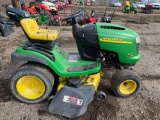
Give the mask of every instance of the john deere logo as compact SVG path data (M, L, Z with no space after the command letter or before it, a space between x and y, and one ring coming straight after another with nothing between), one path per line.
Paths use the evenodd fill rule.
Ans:
M124 39L118 38L100 38L100 41L103 42L117 43L128 44L132 44L132 42L128 42L123 40Z
M123 42L123 39L115 38L101 38L100 41L116 41Z

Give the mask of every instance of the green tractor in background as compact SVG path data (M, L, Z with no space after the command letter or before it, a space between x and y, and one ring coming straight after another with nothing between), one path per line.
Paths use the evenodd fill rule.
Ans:
M84 0L77 0L77 5L82 5L83 7L85 3Z
M132 2L130 6L125 6L122 11L125 13L130 13L137 14L137 6L133 3Z
M102 77L104 69L115 68L117 71L113 76L111 80L111 88L116 96L126 98L134 95L140 90L141 86L141 81L139 77L132 73L130 69L132 65L133 66L139 61L140 57L139 50L139 46L141 41L139 35L131 29L118 25L114 24L102 23L89 23L81 26L77 23L75 18L83 14L83 12L79 12L62 19L66 21L72 19L72 32L76 42L78 48L78 52L67 52L62 49L58 41L58 32L55 30L44 29L40 29L36 22L32 19L28 18L21 20L21 25L24 32L28 39L27 41L23 43L12 53L11 58L14 61L26 61L26 63L19 67L12 75L10 81L10 87L11 91L15 97L19 100L23 102L30 103L38 103L46 100L50 95L54 95L52 91L56 91L55 92L54 96L50 98L49 107L49 112L52 114L56 114L69 117L71 118L80 116L80 115L84 114L87 109L87 105L93 100L95 92L97 99L102 100L106 97L106 93L102 91L98 91L98 87Z

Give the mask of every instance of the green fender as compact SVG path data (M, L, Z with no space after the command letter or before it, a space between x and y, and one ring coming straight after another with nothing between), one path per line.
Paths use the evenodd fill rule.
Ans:
M78 61L69 61L69 53L63 51L60 46L56 45L55 45L53 50L50 52L54 55L52 59L43 54L40 53L35 51L29 50L24 50L23 48L24 42L22 45L18 47L16 51L12 53L11 58L14 61L26 61L37 62L45 65L49 67L59 76L65 77L74 76L84 76L95 73L99 72L101 69L101 62L89 61L85 61L80 59L79 55L77 53L78 59ZM69 68L73 69L77 67L81 68L85 68L86 65L86 69L74 71L70 71ZM87 69L92 65L96 65L95 67Z

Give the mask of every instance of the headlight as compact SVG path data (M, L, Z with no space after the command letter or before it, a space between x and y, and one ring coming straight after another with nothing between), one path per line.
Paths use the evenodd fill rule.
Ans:
M136 43L138 44L142 42L141 41L139 35L136 39Z

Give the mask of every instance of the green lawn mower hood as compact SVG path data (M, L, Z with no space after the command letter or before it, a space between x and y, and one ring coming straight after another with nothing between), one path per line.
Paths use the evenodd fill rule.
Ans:
M103 50L112 51L117 53L119 58L119 60L121 63L125 63L134 64L140 59L140 56L138 52L139 48L139 45L141 41L139 35L134 31L130 29L129 28L114 24L98 23L96 23L97 32L99 41L100 49Z

